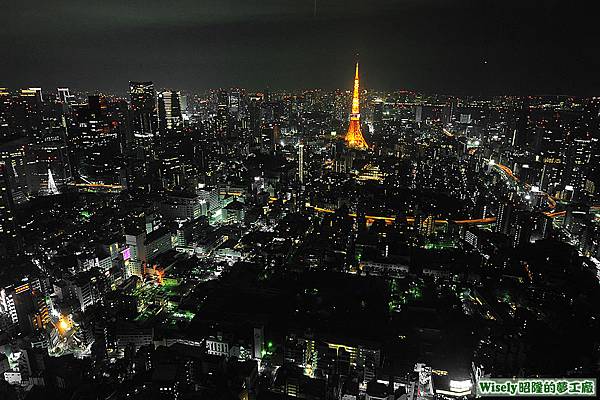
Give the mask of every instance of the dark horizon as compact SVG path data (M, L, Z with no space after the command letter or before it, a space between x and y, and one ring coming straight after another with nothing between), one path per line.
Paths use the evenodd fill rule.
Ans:
M33 1L26 7L15 2L8 5L5 21L6 30L0 42L6 60L1 85L13 88L31 86L88 88L93 91L125 92L129 80L152 80L159 86L195 91L221 87L242 87L252 90L293 90L314 88L343 89L352 86L352 63L359 52L363 87L375 90L408 90L426 93L446 93L454 95L562 95L583 96L600 94L600 78L595 72L600 66L600 55L594 50L598 37L591 14L582 1L566 6L557 1L504 2L501 6L494 2L456 1L451 4L436 0L395 2L387 0L375 0L367 5L357 1L318 2L316 18L313 1L265 1L254 3L236 0L202 3L185 0L173 4L151 1L116 2L112 1L80 3L63 0L51 3Z

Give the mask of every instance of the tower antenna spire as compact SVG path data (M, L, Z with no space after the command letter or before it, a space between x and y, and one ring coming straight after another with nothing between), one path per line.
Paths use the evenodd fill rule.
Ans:
M361 131L360 122L360 83L359 72L358 53L355 70L354 87L353 89L352 106L350 117L350 123L345 138L346 143L348 147L358 149L368 149L368 145Z

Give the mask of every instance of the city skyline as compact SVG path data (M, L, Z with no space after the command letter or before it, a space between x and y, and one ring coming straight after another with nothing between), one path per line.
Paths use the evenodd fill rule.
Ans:
M129 81L127 97L30 87L10 91L0 87L0 261L9 267L0 269L0 387L11 399L77 398L170 400L207 393L210 399L284 400L291 396L328 400L388 399L435 400L472 398L488 376L533 379L559 376L553 390L593 396L600 348L594 305L600 294L600 99L593 97L521 96L465 97L362 90L363 67L352 61L354 82L343 90L310 90L294 94L225 88L199 93L158 89L153 81ZM562 376L577 377L572 389Z
M600 370L600 85L594 15L579 3L455 0L309 0L35 1L10 4L0 45L4 60L0 85L0 400L464 400L498 396L573 396L595 398Z

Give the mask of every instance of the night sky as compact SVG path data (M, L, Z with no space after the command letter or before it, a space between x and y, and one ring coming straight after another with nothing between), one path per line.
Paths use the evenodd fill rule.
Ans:
M347 88L351 87L355 53L359 51L364 86L375 89L408 89L429 92L461 94L565 94L600 95L600 38L596 12L585 7L592 1L406 0L319 0L315 17L313 0L4 0L2 4L2 30L0 34L0 85L13 88L36 85L44 87L68 86L73 88L125 92L128 80L152 80L160 87L196 90L226 86L239 86L252 89Z

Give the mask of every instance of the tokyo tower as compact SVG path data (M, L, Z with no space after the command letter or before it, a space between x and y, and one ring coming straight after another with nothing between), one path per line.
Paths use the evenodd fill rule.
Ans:
M345 137L345 141L348 147L361 150L368 149L368 145L362 134L360 126L359 96L359 72L358 61L356 65L353 94L352 103L352 108L350 116L350 124Z

